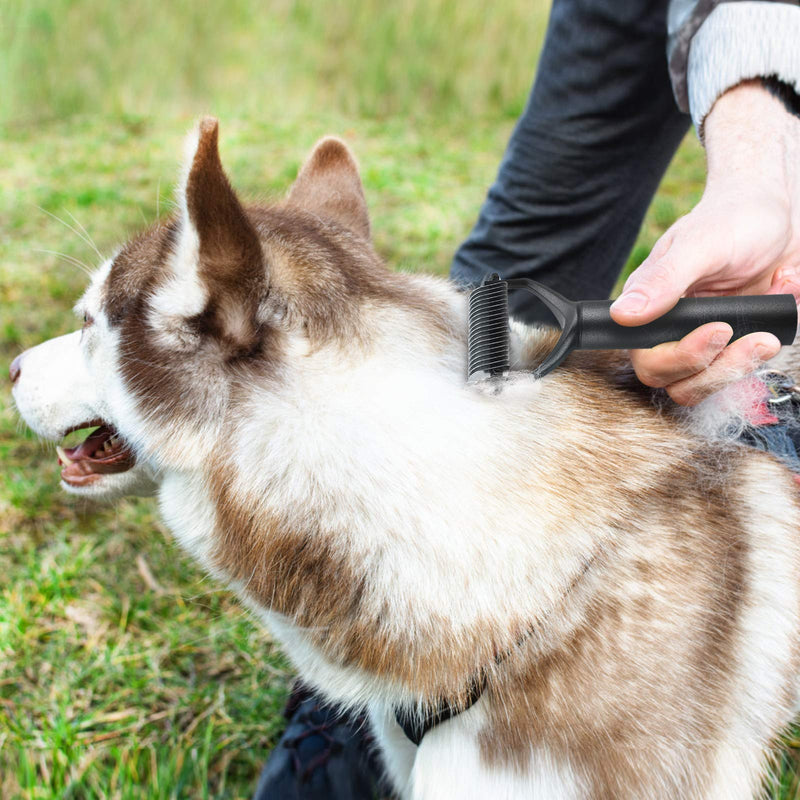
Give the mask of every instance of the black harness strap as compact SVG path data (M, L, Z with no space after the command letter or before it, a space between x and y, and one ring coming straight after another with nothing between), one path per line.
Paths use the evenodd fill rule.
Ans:
M791 84L782 81L774 75L765 78L761 78L761 83L768 92L781 101L788 112L800 118L800 95Z
M475 704L480 698L486 686L486 677L481 678L483 679L471 681L469 692L464 705L455 708L445 701L441 701L439 705L421 718L417 716L410 716L404 713L399 709L395 709L395 719L402 729L406 736L413 744L418 746L426 733L436 726L465 711Z

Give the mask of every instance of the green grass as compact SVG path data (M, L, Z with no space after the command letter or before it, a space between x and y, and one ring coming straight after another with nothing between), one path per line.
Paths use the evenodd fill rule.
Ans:
M279 195L287 188L304 155L319 136L333 131L349 140L361 162L378 249L394 267L445 273L454 250L470 228L528 89L544 27L547 4L512 0L503 4L410 0L398 4L334 2L323 13L309 1L256 2L100 4L97 0L0 1L0 365L23 349L76 326L70 309L86 282L80 263L92 268L100 257L72 228L86 227L102 254L169 209L183 135L198 114L212 110L221 117L222 154L235 186L252 199ZM55 453L25 430L15 415L7 383L0 382L0 770L0 798L234 798L250 796L260 766L278 735L290 671L270 640L235 603L180 553L157 518L152 500L130 500L100 510L71 499L58 489ZM640 262L668 225L698 200L704 180L702 151L690 135L665 179L631 255L628 270ZM795 740L788 739L771 798L798 798Z

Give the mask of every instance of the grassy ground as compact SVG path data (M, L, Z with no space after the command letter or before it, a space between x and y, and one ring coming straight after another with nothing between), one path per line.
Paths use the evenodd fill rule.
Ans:
M484 3L408 0L402 4L335 2L326 15L313 14L311 2L271 2L267 14L246 0L210 5L202 15L192 2L109 4L61 0L0 1L0 134L0 365L36 342L75 327L70 309L85 283L83 267L98 264L99 256L81 234L84 225L102 254L168 209L183 135L199 112L212 109L222 117L222 154L236 186L250 198L274 195L286 189L307 149L324 133L335 132L348 138L361 160L378 248L393 266L444 273L454 248L469 229L524 98L543 30L547 4L513 0L487 8ZM279 653L232 599L182 556L157 518L152 501L125 501L110 509L91 508L60 493L54 450L29 434L15 416L7 383L0 384L0 798L236 798L250 795L260 765L279 732L289 672ZM679 153L648 216L628 267L640 262L663 229L698 200L703 182L702 152L690 136ZM799 796L791 739L770 796L785 800Z

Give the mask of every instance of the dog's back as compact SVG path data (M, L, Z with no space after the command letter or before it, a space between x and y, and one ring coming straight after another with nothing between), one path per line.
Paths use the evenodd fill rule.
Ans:
M786 469L769 455L693 435L685 417L656 407L641 389L632 389L610 359L589 353L570 363L553 383L552 428L558 432L558 462L548 464L549 482L543 476L538 491L563 497L563 512L570 526L592 530L595 543L582 581L587 584L580 606L572 584L565 596L571 626L539 652L532 640L524 657L494 685L489 729L480 737L484 754L498 763L529 758L531 743L545 743L546 759L569 764L586 796L594 798L645 797L752 797L757 793L770 747L795 710L798 667L800 532L796 487ZM605 362L605 375L598 374L598 364Z

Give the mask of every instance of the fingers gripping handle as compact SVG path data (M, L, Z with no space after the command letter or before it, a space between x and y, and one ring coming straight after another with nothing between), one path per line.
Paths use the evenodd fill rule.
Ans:
M649 348L661 343L679 340L696 328L710 322L726 322L733 328L732 341L753 332L768 332L774 334L784 346L790 344L795 340L798 322L796 301L791 294L775 295L707 297L682 299L668 312L650 323L634 326L620 326L610 316L611 301L584 301L576 303L578 316L575 349L626 349Z

